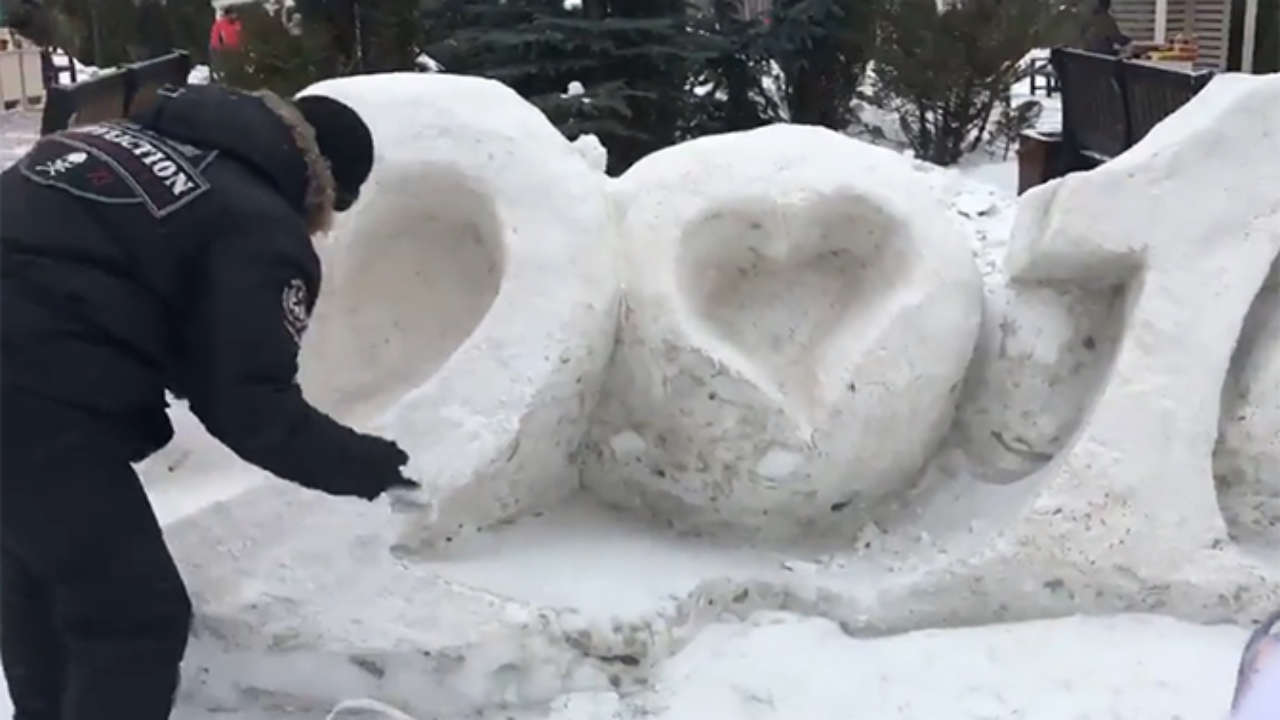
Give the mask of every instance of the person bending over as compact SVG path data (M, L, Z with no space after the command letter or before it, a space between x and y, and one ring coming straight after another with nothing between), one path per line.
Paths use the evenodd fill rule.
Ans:
M17 720L162 720L172 709L191 618L191 603L132 464L171 440L165 390L185 399L209 432L245 460L287 480L325 493L374 499L390 488L416 486L400 471L408 458L395 443L347 428L307 404L296 381L297 353L321 283L321 268L310 237L328 228L333 212L350 208L371 170L374 152L369 129L352 109L333 99L311 96L291 103L268 93L247 94L211 85L164 88L151 108L129 119L78 127L42 138L27 155L0 175L0 625L0 649Z

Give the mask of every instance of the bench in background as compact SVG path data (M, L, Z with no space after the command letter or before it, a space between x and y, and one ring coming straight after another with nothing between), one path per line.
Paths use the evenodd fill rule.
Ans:
M106 72L89 80L69 85L55 85L47 88L47 97L42 118L41 134L47 134L65 129L71 126L125 117L154 100L156 90L165 85L185 85L191 66L190 55L182 50L168 54Z

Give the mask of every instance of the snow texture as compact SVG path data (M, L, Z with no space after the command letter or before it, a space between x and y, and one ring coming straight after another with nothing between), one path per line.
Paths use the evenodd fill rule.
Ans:
M320 252L329 272L303 352L302 380L317 404L352 422L374 422L413 456L408 473L423 481L430 508L409 522L399 546L407 550L444 541L552 504L576 488L576 452L597 394L615 330L618 288L608 252L608 213L600 178L542 114L500 83L470 77L405 73L323 81L306 91L340 98L368 118L376 149L375 168L359 204L343 216Z
M613 188L626 293L618 342L584 455L584 485L612 503L643 510L683 529L737 528L791 539L835 528L856 530L884 497L905 492L937 448L950 425L981 317L981 284L963 233L903 157L822 129L780 124L763 130L700 139L656 153L633 166Z

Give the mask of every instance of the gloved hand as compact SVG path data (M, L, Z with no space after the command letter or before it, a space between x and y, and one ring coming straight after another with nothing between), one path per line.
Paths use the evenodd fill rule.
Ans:
M367 440L371 443L370 462L363 467L352 468L347 477L339 478L330 490L331 494L353 496L372 501L387 491L395 488L410 489L419 489L419 483L405 477L400 469L409 461L408 455L394 442L380 438L367 436Z

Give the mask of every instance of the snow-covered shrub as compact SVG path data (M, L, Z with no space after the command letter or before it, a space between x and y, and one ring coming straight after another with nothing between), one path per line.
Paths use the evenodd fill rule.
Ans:
M986 136L992 114L1008 96L1010 88L1019 76L1021 61L1047 29L1053 27L1060 11L1045 0L955 0L940 10L935 0L885 0L878 26L878 41L874 54L876 69L873 91L877 104L898 114L899 125L918 158L942 165L953 164L969 151L977 148Z

